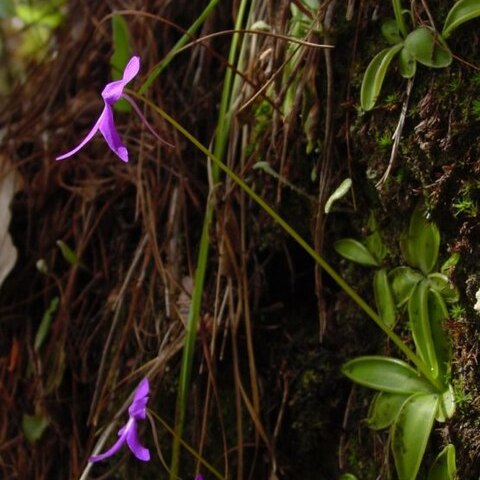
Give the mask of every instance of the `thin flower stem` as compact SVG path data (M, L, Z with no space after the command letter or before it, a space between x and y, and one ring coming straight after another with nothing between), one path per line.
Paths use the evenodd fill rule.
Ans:
M261 207L316 261L347 294L377 325L390 339L397 347L418 369L427 380L440 392L444 390L441 380L434 378L431 372L425 364L382 320L378 315L359 295L309 244L306 240L302 237L269 205L245 183L242 179L211 152L174 119L159 107L143 96L137 95L137 98L145 102L182 134L197 148L208 157Z
M174 149L174 145L163 139L158 135L145 117L136 103L129 95L123 93L122 98L123 98L130 103L130 104L134 110L140 118L144 124L155 137L162 143Z

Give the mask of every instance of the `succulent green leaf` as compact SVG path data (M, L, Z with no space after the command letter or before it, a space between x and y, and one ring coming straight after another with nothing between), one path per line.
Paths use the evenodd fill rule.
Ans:
M408 394L396 394L384 392L376 394L370 405L367 421L369 427L374 430L380 430L389 427L395 421L402 406L409 396Z
M33 443L40 439L43 433L49 424L49 420L45 416L39 415L32 415L24 414L22 418L22 428L23 432L28 441Z
M375 273L373 281L375 300L380 318L382 319L384 323L390 327L394 325L396 318L396 308L386 270L384 269L380 269Z
M404 42L405 48L417 61L426 66L434 68L443 68L450 65L453 57L446 43L435 31L428 27L420 27L409 33Z
M430 469L427 480L455 480L456 476L456 455L455 448L453 444L449 444L442 450L436 458Z
M428 275L428 277L430 288L440 293L444 300L449 303L454 303L458 302L459 298L459 292L457 288L451 283L447 276L441 273L435 272Z
M367 224L367 228L371 233L365 239L364 243L367 248L374 258L380 263L384 260L387 255L388 250L383 241L373 212L371 212Z
M57 240L57 245L60 249L62 255L66 261L72 265L81 265L80 259L77 255L66 243L61 240Z
M429 293L427 281L422 281L416 285L410 296L408 303L408 314L413 337L418 354L421 358L428 366L434 378L438 378L439 370L438 361L430 327L428 293Z
M415 370L406 363L398 359L381 356L365 356L356 358L345 363L342 368L342 373L355 382L372 389L386 392L404 394L411 394L421 392L435 392L434 387Z
M402 43L385 49L378 53L371 61L366 70L362 81L360 99L362 108L366 111L371 110L374 106L381 90L387 70L392 60L402 47Z
M398 480L411 480L416 479L432 429L438 402L438 395L434 394L420 394L412 395L403 405L396 420L392 426L391 445L398 477Z
M443 299L439 292L430 289L428 293L428 314L432 339L438 364L439 374L445 385L447 385L447 380L450 375L452 356L452 346L448 335L444 328L444 324L449 316L447 308Z
M480 0L458 0L453 6L447 15L442 32L442 36L446 38L450 35L452 31L462 24L468 21L480 16Z
M460 255L458 252L454 252L443 264L441 267L440 271L442 274L449 275L452 268L456 266L460 259Z
M425 278L420 272L409 267L403 266L392 269L389 273L389 278L391 285L393 294L397 307L404 305L408 300L415 286Z
M339 480L358 480L358 478L354 475L350 473L342 474Z
M440 241L440 236L438 228L434 222L427 221L422 209L419 204L415 209L412 215L406 237L402 239L401 244L406 261L413 267L419 268L426 275L432 271L436 264L438 256Z
M34 343L34 347L35 351L38 351L43 343L50 330L51 323L53 314L55 313L58 307L59 301L59 297L54 297L51 301L49 307L44 313L39 327L35 337Z
M413 78L416 72L416 66L417 64L415 59L411 53L406 49L402 48L399 55L398 62L399 68L399 72L401 76L408 79Z
M384 37L391 45L395 45L403 41L402 39L397 21L394 19L388 19L381 25L381 32Z
M345 178L341 183L330 196L325 203L324 211L328 214L330 211L333 204L338 200L342 198L347 194L351 187L352 183L351 178Z
M439 422L444 422L448 419L452 418L455 412L456 407L454 393L452 385L449 385L447 390L439 396L439 402L437 411L435 419Z
M335 242L334 247L337 252L345 258L365 266L369 266L378 267L379 263L364 245L358 241L354 239L342 239Z

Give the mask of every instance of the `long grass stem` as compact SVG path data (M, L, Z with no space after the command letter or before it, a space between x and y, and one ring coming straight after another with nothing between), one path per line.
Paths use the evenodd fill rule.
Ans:
M196 267L191 305L189 311L186 328L185 341L182 358L177 397L175 425L175 434L172 446L172 455L170 471L170 480L175 480L178 476L181 446L180 441L183 432L188 404L188 397L193 359L196 342L197 331L201 310L201 306L208 261L209 245L209 232L213 217L213 207L208 201L206 208ZM231 116L230 103L232 96L233 83L235 76L231 69L227 68L224 80L214 145L214 158L223 158L224 156L230 130ZM228 58L228 65L234 65L238 54L239 33L233 33ZM235 31L242 28L248 0L241 0L236 18ZM220 171L218 162L213 162L212 175L212 187L218 182ZM184 46L177 44L165 60L176 53L174 51ZM217 2L211 1L210 5ZM155 70L150 76L154 73L159 74Z
M194 22L170 50L163 60L153 69L146 80L139 89L139 94L144 94L150 87L156 79L169 64L178 52L191 40L195 33L210 15L219 2L221 0L211 0L197 18Z

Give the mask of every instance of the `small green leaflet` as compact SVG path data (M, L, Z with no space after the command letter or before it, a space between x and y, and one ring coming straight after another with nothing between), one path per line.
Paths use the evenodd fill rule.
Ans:
M22 429L26 437L29 442L33 443L40 439L43 433L49 424L49 420L45 416L39 415L32 415L24 414L22 418Z
M59 297L54 297L51 302L48 308L44 313L43 317L35 337L34 346L34 350L38 351L43 343L50 330L52 318L58 307L59 303Z
M61 240L57 240L56 244L60 249L62 255L66 261L72 265L81 265L80 259L79 258L76 254L66 243Z
M337 188L330 196L327 200L325 204L324 211L327 215L329 213L333 204L338 200L344 197L348 192L352 186L352 182L350 178L345 178Z

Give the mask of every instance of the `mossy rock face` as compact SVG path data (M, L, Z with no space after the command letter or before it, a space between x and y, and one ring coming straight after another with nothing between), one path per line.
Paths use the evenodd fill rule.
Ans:
M434 70L422 67L417 70L399 148L388 179L378 188L371 188L384 174L390 159L390 136L396 129L404 98L406 84L393 69L388 74L376 107L373 111L357 116L351 129L356 171L365 186L360 192L372 191L370 196L359 195L373 210L384 227L385 240L393 253L398 252L397 239L418 199L422 198L441 231L441 255L444 260L453 252L460 252L461 260L449 274L461 292L461 304L465 306L465 314L460 318L454 319L445 326L454 345L453 382L461 386L459 393L463 405L445 427L443 440L453 440L457 448L457 465L459 478L477 478L480 472L480 465L477 460L479 440L475 431L478 427L478 387L480 378L472 362L479 352L478 315L472 308L475 301L474 295L480 286L478 271L480 252L478 248L480 185L478 178L480 170L480 148L477 140L480 134L479 98L480 94L480 76L477 70L455 59L449 68ZM449 40L449 46L456 55L477 65L480 40L477 20L459 30ZM375 42L378 34L367 28L360 44L355 71L371 59L372 50L378 52ZM433 18L443 19L452 2L436 2L430 6ZM434 436L433 445L442 445L442 439ZM358 81L357 88L362 76L353 75Z

